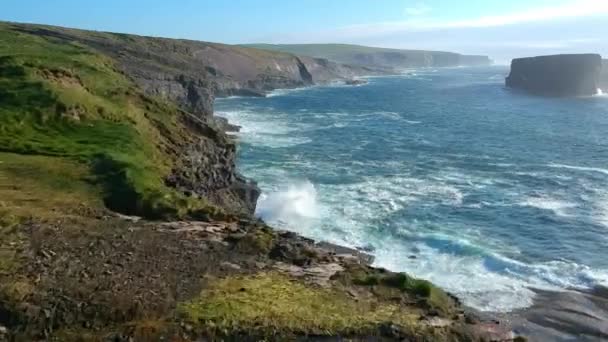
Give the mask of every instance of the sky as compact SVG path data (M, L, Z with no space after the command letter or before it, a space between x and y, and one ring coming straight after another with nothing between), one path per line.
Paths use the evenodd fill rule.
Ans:
M1 0L0 20L56 25L87 29L219 42L231 44L252 43L348 43L384 47L415 49L442 50L473 54L489 55L498 62L506 62L515 57L556 53L596 52L608 57L608 0L362 0L305 0L295 1L273 0L53 0Z

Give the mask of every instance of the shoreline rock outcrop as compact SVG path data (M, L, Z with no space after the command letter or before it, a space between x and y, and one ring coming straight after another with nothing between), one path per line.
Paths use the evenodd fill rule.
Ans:
M595 54L571 54L569 55L556 55L514 59L512 62L510 75L506 79L506 86L515 89L520 89L535 95L558 97L583 96L591 96L596 94L600 84L600 75L602 67L601 55Z

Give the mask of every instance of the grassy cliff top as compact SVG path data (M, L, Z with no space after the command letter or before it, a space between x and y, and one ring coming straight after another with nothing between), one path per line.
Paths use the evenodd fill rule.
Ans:
M192 137L179 120L183 113L173 104L146 96L124 75L117 69L112 60L82 45L32 35L8 24L0 23L0 180L10 180L14 185L50 191L31 191L29 200L23 200L23 191L16 191L7 185L0 189L0 210L8 210L23 217L55 215L74 210L74 205L57 206L50 210L29 205L35 200L43 203L54 197L52 191L70 198L65 203L85 202L99 204L124 213L153 217L178 217L207 206L203 203L196 203L166 186L163 181L176 157L170 152L175 145L174 136L187 141ZM55 182L53 178L74 180L69 186ZM96 209L102 210L104 206L95 205Z

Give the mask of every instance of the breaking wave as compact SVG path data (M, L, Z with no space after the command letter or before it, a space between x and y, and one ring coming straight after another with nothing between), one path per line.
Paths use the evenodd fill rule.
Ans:
M319 217L319 207L317 201L317 193L313 184L307 181L302 181L290 184L286 187L270 193L263 193L259 199L256 211L257 216L267 221L283 227L291 227L300 226Z

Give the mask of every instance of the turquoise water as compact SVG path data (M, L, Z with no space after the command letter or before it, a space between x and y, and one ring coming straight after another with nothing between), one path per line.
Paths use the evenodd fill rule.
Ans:
M482 310L506 311L529 306L534 298L530 287L551 289L586 288L599 284L608 284L608 96L568 99L552 99L527 96L504 88L505 67L430 69L410 71L401 76L370 78L367 85L355 87L336 85L276 92L267 98L234 98L217 100L216 113L244 127L240 134L239 167L243 174L258 181L263 191L256 213L271 224L314 238L373 251L377 265L429 279L460 296L466 304Z

